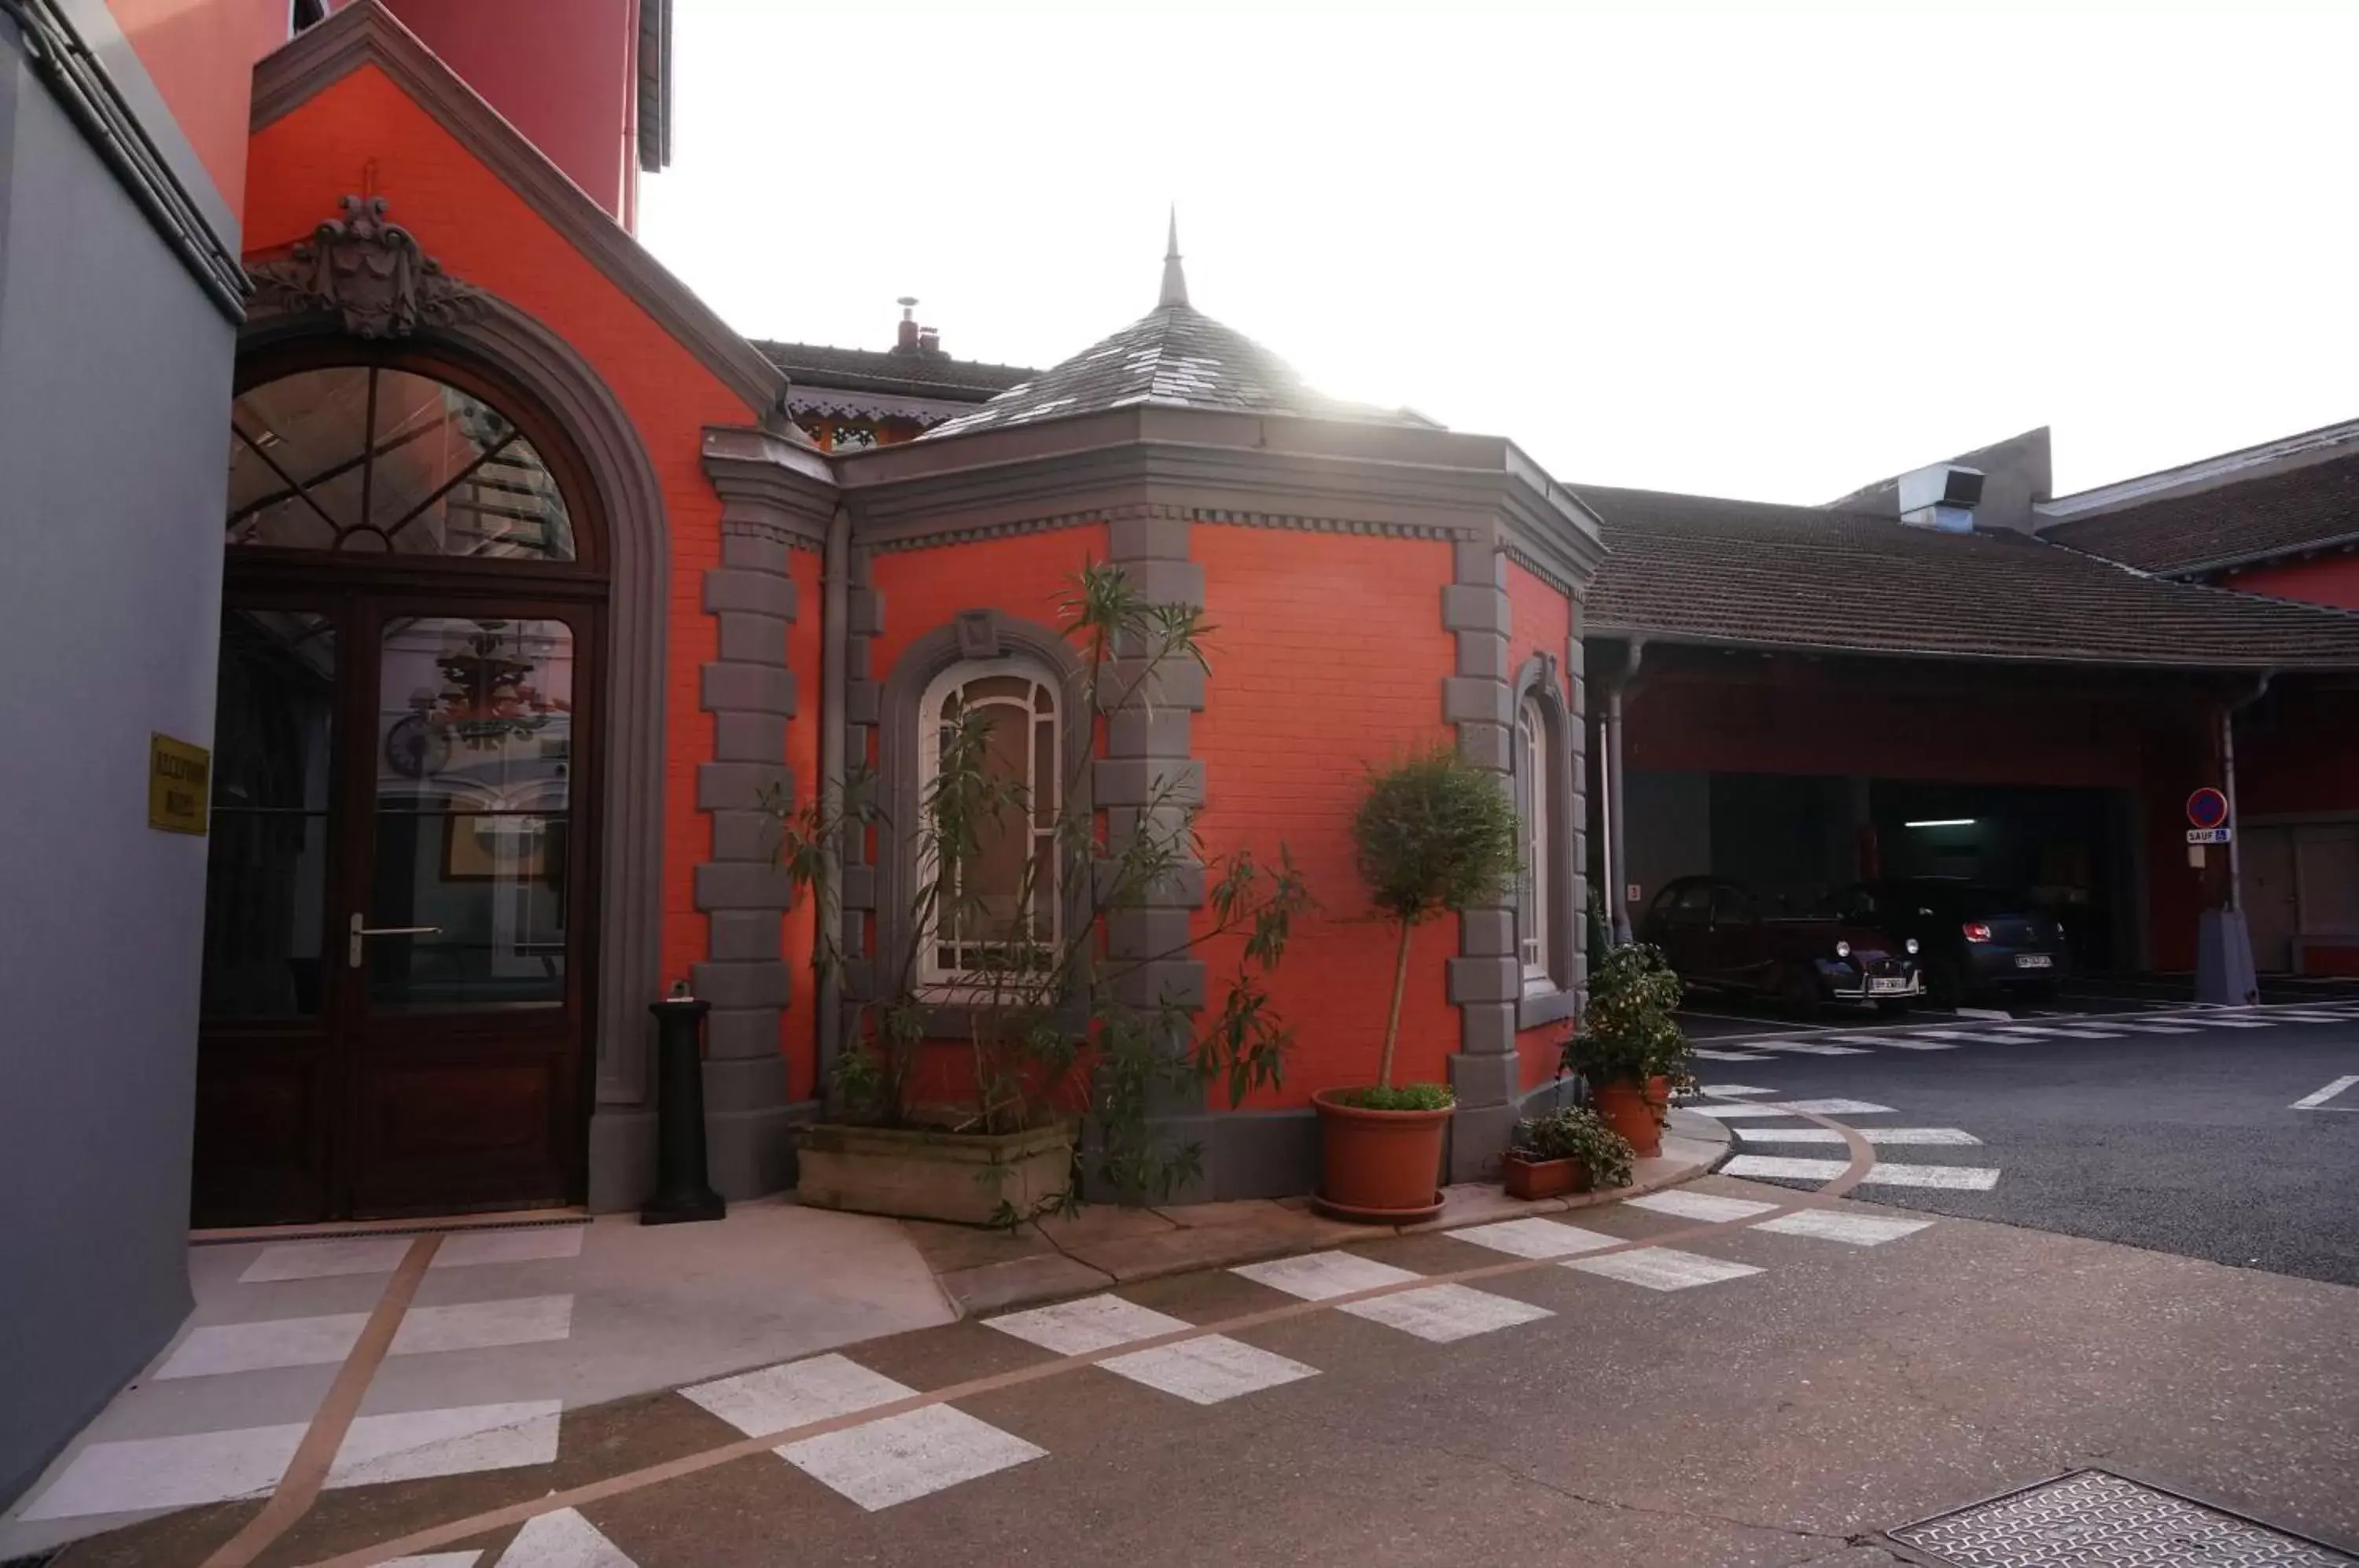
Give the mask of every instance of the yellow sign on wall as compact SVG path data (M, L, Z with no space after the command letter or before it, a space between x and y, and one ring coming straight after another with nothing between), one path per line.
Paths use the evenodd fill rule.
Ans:
M151 732L149 790L149 826L158 830L201 835L207 832L211 764L209 749Z

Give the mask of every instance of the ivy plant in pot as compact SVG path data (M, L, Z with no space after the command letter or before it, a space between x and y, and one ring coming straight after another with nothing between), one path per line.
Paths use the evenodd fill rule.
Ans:
M1609 950L1589 973L1588 1007L1562 1051L1563 1066L1583 1076L1599 1119L1628 1140L1641 1158L1660 1153L1660 1133L1671 1094L1695 1088L1690 1046L1674 1017L1681 997L1681 984L1658 947L1634 942Z
M1321 1127L1321 1184L1315 1204L1334 1217L1395 1225L1430 1217L1440 1211L1439 1174L1454 1096L1439 1083L1394 1084L1394 1071L1416 927L1435 917L1499 901L1518 871L1518 830L1512 802L1498 776L1475 767L1448 747L1435 747L1372 775L1353 825L1356 863L1375 910L1397 928L1394 985L1375 1085L1321 1090L1312 1096Z
M1279 1081L1291 1036L1265 987L1310 898L1282 844L1274 865L1243 848L1210 854L1182 778L1160 779L1118 827L1083 788L1111 715L1153 702L1166 668L1206 661L1201 610L1150 602L1117 565L1090 563L1071 583L1063 630L1080 662L1059 705L1095 729L1065 770L1054 802L1037 797L1007 762L1030 751L995 726L1029 723L1030 708L946 703L913 817L893 822L875 801L874 772L858 767L818 800L765 800L780 830L779 860L797 887L817 893L840 880L839 846L869 839L914 872L890 942L869 921L859 951L844 952L837 931L820 931L813 964L845 986L844 1038L829 1067L829 1117L797 1129L799 1199L808 1204L1005 1227L1079 1206L1082 1184L1123 1202L1160 1202L1201 1173L1201 1147L1157 1126L1149 1107L1223 1083L1232 1105ZM1119 915L1169 906L1169 891L1201 872L1204 908L1170 943L1115 941ZM1224 960L1199 999L1147 987L1157 964L1209 950Z
M1630 1143L1586 1107L1571 1106L1546 1117L1519 1120L1503 1163L1503 1183L1509 1197L1541 1200L1565 1193L1628 1185L1635 1154Z

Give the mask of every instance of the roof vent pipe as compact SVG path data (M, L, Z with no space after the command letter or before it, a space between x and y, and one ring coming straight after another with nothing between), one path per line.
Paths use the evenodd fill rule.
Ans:
M1902 524L1948 532L1971 532L1973 527L1973 511L1982 497L1984 477L1983 472L1953 463L1939 463L1901 475L1897 481L1897 503Z
M905 296L897 300L902 309L901 320L898 324L896 349L903 353L917 353L919 349L920 330L914 318L914 307L918 302L917 298Z

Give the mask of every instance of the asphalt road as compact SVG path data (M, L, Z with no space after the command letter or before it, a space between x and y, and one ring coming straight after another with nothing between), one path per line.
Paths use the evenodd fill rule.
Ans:
M1703 1081L1768 1090L1772 1098L1843 1096L1890 1107L1892 1114L1844 1117L1861 1124L1962 1129L1980 1146L1897 1149L1895 1159L1940 1160L2000 1172L1991 1189L1876 1188L1877 1200L1919 1210L1987 1219L2348 1285L2359 1285L2359 1082L2314 1109L2294 1105L2359 1072L2359 1006L2338 1002L2215 1013L2144 1006L2101 1014L1996 1019L1914 1017L1900 1026L1810 1030L1716 1020L1694 1030L1703 1050L1766 1056L1765 1061L1704 1061ZM1787 1155L1835 1152L1747 1141L1745 1152ZM2020 1029L2082 1029L2113 1039L2061 1034L2008 1039ZM1905 1050L1883 1040L1952 1045L1952 1050ZM1795 1047L1847 1047L1856 1054L1810 1054Z

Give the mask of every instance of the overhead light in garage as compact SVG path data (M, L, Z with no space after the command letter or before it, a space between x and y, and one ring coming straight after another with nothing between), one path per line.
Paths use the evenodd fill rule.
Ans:
M1975 824L1976 819L1964 818L1961 819L1934 819L1905 822L1905 827L1914 829L1970 826Z

